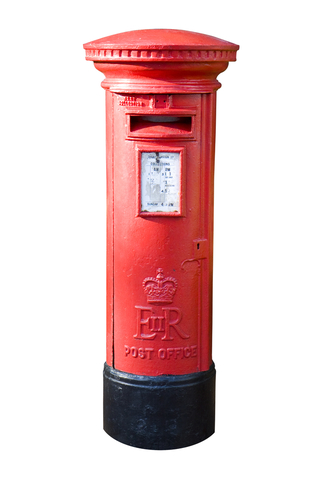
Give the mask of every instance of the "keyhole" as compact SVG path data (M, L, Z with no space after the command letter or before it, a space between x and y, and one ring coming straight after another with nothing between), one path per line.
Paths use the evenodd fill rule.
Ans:
M198 251L200 247L200 243L197 243L197 249Z

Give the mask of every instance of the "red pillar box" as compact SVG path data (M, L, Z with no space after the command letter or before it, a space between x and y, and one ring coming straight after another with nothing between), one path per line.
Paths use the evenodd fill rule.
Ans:
M107 149L107 356L104 372L104 429L112 437L129 445L151 449L168 449L184 447L204 440L214 432L215 400L215 370L212 358L213 179L214 165L216 91L221 85L215 78L227 68L229 61L235 61L238 46L211 36L176 30L142 30L113 35L84 45L86 56L105 77L102 86L106 91Z

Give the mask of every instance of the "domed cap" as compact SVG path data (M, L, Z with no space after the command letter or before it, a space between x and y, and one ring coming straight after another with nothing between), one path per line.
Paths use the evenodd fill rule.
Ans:
M236 52L239 48L239 46L221 39L211 36L188 31L165 29L151 29L149 30L140 30L127 32L113 35L84 44L84 48L86 52L86 59L97 62L128 61L192 61L225 61L227 62L236 60Z

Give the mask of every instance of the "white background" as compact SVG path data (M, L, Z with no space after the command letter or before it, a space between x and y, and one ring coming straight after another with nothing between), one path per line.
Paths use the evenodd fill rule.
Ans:
M0 297L1 465L0 495L4 500L19 499L50 500L132 498L149 500L218 498L229 500L334 499L334 415L333 392L334 370L334 280L333 41L332 2L242 0L193 3L171 0L164 2L70 1L21 1L3 3L0 19L1 55L1 166L0 191L1 217ZM177 28L209 34L241 45L238 58L219 79L217 116L214 339L213 357L217 368L217 413L215 435L199 445L176 451L150 451L134 449L114 441L102 431L102 373L105 356L105 128L104 93L100 86L103 76L85 59L82 44L114 33L145 28Z

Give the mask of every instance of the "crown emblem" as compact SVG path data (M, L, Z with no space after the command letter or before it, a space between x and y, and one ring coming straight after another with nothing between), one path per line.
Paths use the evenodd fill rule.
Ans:
M172 303L177 287L177 280L172 277L164 277L163 270L162 268L157 269L157 274L155 278L152 277L148 277L143 280L143 286L144 290L147 295L147 299L148 303Z

